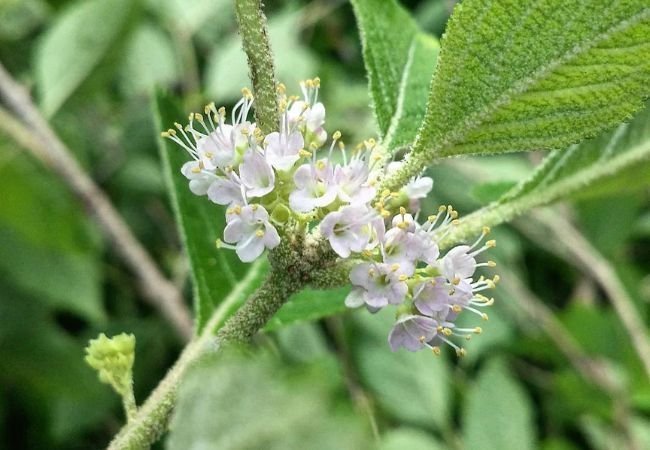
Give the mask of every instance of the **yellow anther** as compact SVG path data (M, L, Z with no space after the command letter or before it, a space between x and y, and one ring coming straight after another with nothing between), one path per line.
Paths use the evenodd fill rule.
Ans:
M486 226L484 226L482 230L483 234L487 235L488 234L489 234L491 230L490 231L490 227Z
M265 233L264 232L262 229L257 229L255 233L256 237L260 238L264 236Z
M391 193L390 190L386 189L384 189L381 193L381 197L384 198L389 197Z
M201 172L201 168L198 166L196 166L191 169L191 172L197 174Z
M453 307L451 308L454 313L460 313L462 311L462 307L459 305L455 304L451 306Z
M391 214L389 210L383 209L382 211L381 209L380 215L385 218L387 218L391 216Z
M309 79L304 81L304 85L308 88L312 88L314 87L313 80Z
M472 335L466 335L465 338L465 340L470 341L472 337Z
M323 160L319 160L318 162L317 160L316 167L320 170L324 170L326 167L326 162Z
M319 88L320 86L320 81L321 81L319 77L317 77L312 80L312 82L314 87Z
M495 261L490 260L490 261L487 262L488 267L496 267L496 265L497 265Z
M408 278L408 276L403 274L398 277L399 281L405 282Z
M373 255L373 253L369 250L364 250L360 253L365 257L367 258L371 258Z
M318 144L316 142L312 142L310 145L310 150L315 151L319 148Z
M399 270L400 266L398 263L392 263L390 267L391 271L395 272L395 271Z
M343 151L345 150L345 145L343 141L339 141L338 144L337 144L340 150Z
M312 155L312 153L304 149L300 149L302 150L299 150L299 156L302 157L311 157Z
M170 137L170 133L168 131L164 131L160 133L160 136L164 138L168 138Z
M436 327L436 330L439 334L442 331L443 327L439 325L439 326Z
M235 206L231 208L230 207L229 213L232 214L237 214L237 215L241 213L241 207L238 205Z
M183 130L183 126L179 123L178 122L174 122L174 125L177 129L182 130Z
M489 319L489 318L488 314L484 313L482 313L481 317L484 321L488 321Z
M495 284L499 283L500 279L500 276L499 275L495 275L492 280L494 284Z
M368 271L368 275L372 277L374 277L375 273L375 270L372 268L371 267Z
M436 279L432 278L430 281L430 284L433 286L435 286L437 283Z
M451 329L446 327L444 329L443 327L442 334L444 334L446 336L451 336L453 333Z
M226 109L223 106L219 108L218 111L219 116L224 117L225 117L226 113Z
M439 213L445 212L447 208L446 206L442 205L438 208Z
M202 114L198 113L196 113L195 112L194 117L199 123L204 123L204 120Z
M403 230L407 229L409 225L407 222L401 222L397 224L397 227Z
M170 128L167 132L168 132L170 136L176 136L176 130Z
M490 240L485 243L486 247L491 248L497 247L496 246L496 240Z
M493 280L486 280L485 282L488 288L493 289L496 287L496 286Z
M461 280L460 277L457 276L453 278L452 283L452 284L457 285L459 284Z
M450 217L453 219L457 219L458 217L458 212L455 210L454 210L450 213Z
M250 132L251 131L247 128L242 128L240 131L243 136L248 136Z
M206 152L205 155L205 157L209 159L213 158L214 154L211 152Z
M216 239L215 244L217 248L221 248L223 244L223 241L220 239Z
M286 92L286 87L283 83L279 83L277 87L277 89L278 93L283 94L287 93Z
M257 211L259 207L259 205L257 204L253 204L252 203L251 208L253 211Z
M253 98L253 95L249 88L244 87L241 91L243 97L250 100L251 99Z
M403 206L399 208L399 210L401 215L404 215L408 212L406 210Z
M435 356L439 356L441 353L441 351L439 347L437 346L432 347L432 352Z
M457 356L462 358L462 357L466 356L466 350L463 348L459 348L456 352Z
M426 337L425 336L421 336L417 339L422 343L424 343L426 341Z
M481 334L482 334L483 331L482 328L477 326L478 327L475 327L473 332L478 335Z
M341 137L341 132L337 130L333 133L332 138L334 140L339 140Z
M451 221L451 224L455 226L459 225L460 224L460 220L459 219L455 219Z

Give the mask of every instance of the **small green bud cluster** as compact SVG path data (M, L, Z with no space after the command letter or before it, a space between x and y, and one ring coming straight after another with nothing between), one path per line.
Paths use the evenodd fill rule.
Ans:
M119 394L124 397L128 396L132 396L132 370L134 362L135 340L135 335L123 333L109 339L105 334L101 333L97 338L91 340L86 348L86 354L85 361L93 368L98 371L100 381L111 386Z

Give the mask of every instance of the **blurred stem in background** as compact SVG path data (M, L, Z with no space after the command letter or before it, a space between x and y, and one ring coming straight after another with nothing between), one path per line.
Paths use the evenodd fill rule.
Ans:
M570 262L574 263L595 279L605 292L630 337L634 348L644 368L646 375L650 380L650 339L632 299L610 263L597 250L575 227L566 217L566 214L549 214L547 210L535 211L532 216L537 223L552 232L552 239L541 239L538 234L533 234L525 228L520 229L525 234L531 235L537 243Z
M137 277L140 289L145 299L164 316L183 340L189 340L192 334L192 319L181 292L161 272L145 249L135 237L107 196L81 167L38 110L27 91L11 77L2 64L0 64L0 94L6 103L15 112L16 118L5 110L0 110L0 127L42 163L60 176L95 219L116 252L130 268Z

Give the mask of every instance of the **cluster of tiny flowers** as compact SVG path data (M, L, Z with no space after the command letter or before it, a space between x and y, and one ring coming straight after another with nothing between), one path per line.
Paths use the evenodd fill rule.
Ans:
M439 342L450 344L461 356L465 351L449 339L453 335L471 336L481 328L468 329L455 327L454 322L459 313L466 310L487 318L479 309L493 302L480 292L493 286L498 279L473 278L476 268L494 263L477 263L476 256L494 245L494 241L483 242L487 228L473 246L457 246L441 257L438 247L436 229L457 223L457 212L450 207L441 207L440 213L420 225L410 212L419 211L419 202L432 190L433 180L428 177L415 177L398 192L377 192L377 185L382 178L399 168L400 162L388 163L388 154L370 138L348 151L338 131L332 133L329 145L325 124L325 107L317 100L320 82L317 78L301 83L302 97L287 96L283 84L278 91L278 102L281 112L277 130L266 135L248 118L254 100L249 90L243 89L243 97L234 107L228 124L225 109L211 104L205 107L204 114L190 113L188 126L177 125L162 134L185 149L193 157L180 169L194 194L207 197L214 203L227 206L223 241L216 242L219 247L234 249L242 261L249 262L279 245L282 235L292 228L312 229L312 224L318 223L321 236L329 242L333 251L341 258L356 261L349 276L354 287L345 302L350 307L366 306L373 313L388 305L397 305L397 321L388 339L393 350L403 347L412 351L427 347L439 354Z

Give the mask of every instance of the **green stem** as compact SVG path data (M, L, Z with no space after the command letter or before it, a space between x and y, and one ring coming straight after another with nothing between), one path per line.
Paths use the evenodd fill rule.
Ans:
M122 397L123 405L127 419L127 421L131 421L136 416L137 412L137 407L134 395L133 386L131 382L128 390Z
M274 72L274 65L268 36L267 21L263 11L263 6L261 0L235 0L236 15L244 50L248 58L249 74L252 82L255 99L255 115L257 124L265 134L269 133L277 129L279 121L279 115L277 101L277 85Z
M158 440L166 430L170 415L176 400L177 390L181 380L189 367L206 353L214 350L213 339L215 330L223 321L230 307L226 306L215 311L201 334L187 345L174 365L142 406L109 444L108 450L127 450L145 449ZM234 314L217 334L217 346L232 342L247 342L286 301L292 293L301 288L301 284L271 272L267 279L249 298L245 305ZM240 298L255 275L251 269L248 274L222 303L222 305L231 305L234 299Z

